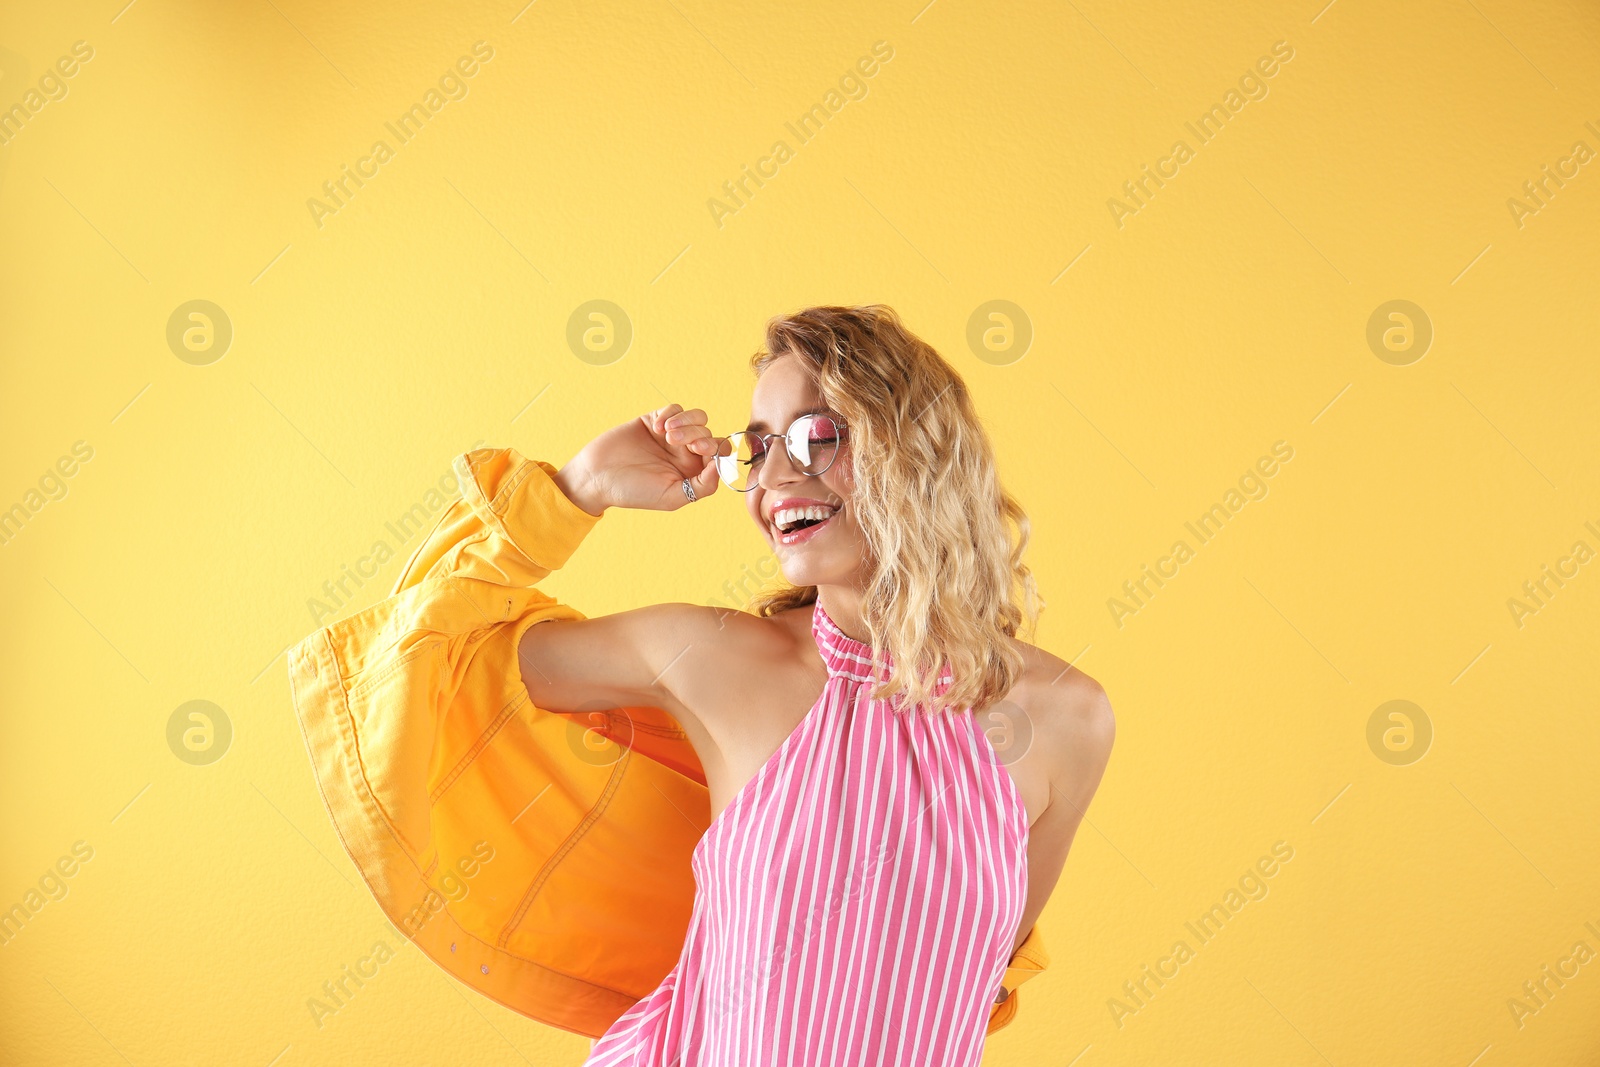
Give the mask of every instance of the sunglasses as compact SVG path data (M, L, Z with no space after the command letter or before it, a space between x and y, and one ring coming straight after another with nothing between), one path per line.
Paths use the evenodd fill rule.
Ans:
M718 440L719 450L714 459L720 479L736 491L747 492L754 488L772 439L779 438L785 442L786 451L799 469L808 476L817 476L829 469L837 455L846 427L843 422L825 414L807 414L799 417L790 425L786 433L760 433L752 431L739 431Z

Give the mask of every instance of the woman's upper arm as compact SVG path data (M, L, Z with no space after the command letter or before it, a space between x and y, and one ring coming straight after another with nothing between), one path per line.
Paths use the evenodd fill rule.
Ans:
M1050 801L1029 832L1029 899L1016 941L1019 946L1041 913L1055 887L1080 824L1105 772L1115 736L1115 718L1103 688L1077 671L1051 690L1051 708L1040 721L1048 737Z
M663 708L692 730L700 725L674 694L673 672L690 669L708 654L717 630L714 608L683 603L652 605L588 619L543 621L527 628L519 643L518 654L523 680L534 705L551 711L580 711L598 702L619 706L639 705Z

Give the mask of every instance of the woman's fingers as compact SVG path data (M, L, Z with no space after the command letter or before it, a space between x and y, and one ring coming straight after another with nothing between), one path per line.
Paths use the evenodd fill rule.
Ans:
M683 410L680 405L669 405L680 410L670 415L665 419L668 429L678 427L698 424L705 425L707 421L706 412L702 409Z
M668 441L681 446L698 455L707 456L714 454L716 448L711 432L704 426L691 426L669 432Z
M650 413L649 422L652 432L659 435L665 433L667 421L679 412L683 410L681 405L675 403L669 404Z
M720 447L708 428L707 413L702 409L684 409L681 404L671 403L648 413L643 419L651 434L667 446L680 473L695 472L686 478L697 499L714 493L721 482L713 459ZM671 490L664 490L663 504L670 500L667 510L687 505L687 494L681 494L676 484Z
M665 441L669 444L678 445L700 455L710 455L715 450L705 443L711 439L711 434L707 426L707 416L705 410L697 409L681 410L666 417L663 421Z
M716 491L721 482L714 463L708 459L704 468L700 473L691 479L691 483L697 495L697 499L707 497Z
M689 505L691 500L688 494L681 491L681 483L687 480L694 494L693 500L697 501L715 493L720 484L720 478L714 462L709 458L705 458L703 466L697 472L675 481L670 489L663 489L663 510L672 510ZM687 467L693 470L694 464L692 459ZM684 474L685 468L680 466L678 474Z

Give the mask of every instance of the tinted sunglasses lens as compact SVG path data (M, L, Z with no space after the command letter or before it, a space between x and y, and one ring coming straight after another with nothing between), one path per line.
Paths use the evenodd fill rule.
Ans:
M758 435L746 432L737 432L719 441L719 450L715 459L719 476L725 484L738 491L743 492L753 488L758 473L757 460L765 449Z
M805 474L816 475L828 470L838 452L840 433L834 420L825 415L808 415L799 419L791 426L788 437L789 452Z

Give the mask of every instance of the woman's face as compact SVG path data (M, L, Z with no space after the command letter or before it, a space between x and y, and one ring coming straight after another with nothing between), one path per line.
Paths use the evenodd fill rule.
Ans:
M854 487L848 431L830 467L820 475L810 476L800 470L780 439L773 438L761 463L755 487L745 494L748 511L777 555L785 578L793 585L845 585L863 589L868 547L852 506ZM751 431L783 434L800 414L825 409L825 403L804 360L787 353L768 365L757 381L752 398ZM821 523L786 536L774 525L774 514L786 507L816 505L832 510L831 516Z

